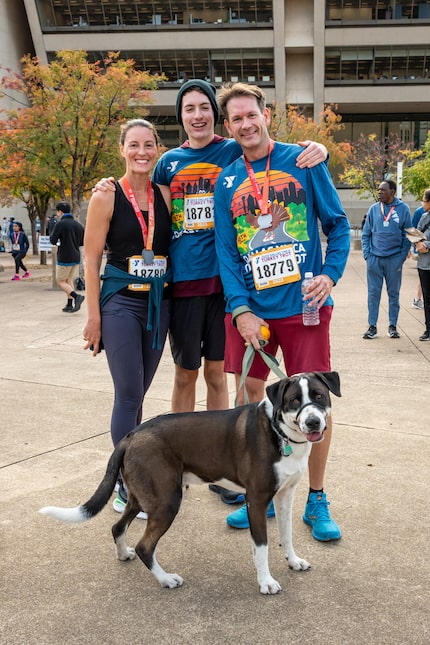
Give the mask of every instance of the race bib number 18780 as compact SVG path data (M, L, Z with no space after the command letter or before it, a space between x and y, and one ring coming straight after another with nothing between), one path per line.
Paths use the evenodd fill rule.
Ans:
M166 273L167 265L166 257L162 256L155 256L153 263L146 264L141 256L131 256L129 259L128 272L129 274L145 278L161 277ZM152 285L148 284L130 284L128 287L129 290L138 291L149 291Z

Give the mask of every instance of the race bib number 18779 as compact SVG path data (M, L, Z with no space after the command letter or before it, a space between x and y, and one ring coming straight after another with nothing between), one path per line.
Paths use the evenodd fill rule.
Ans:
M257 290L261 290L294 282L300 280L300 271L292 244L272 249L259 252L252 256L251 260L254 283Z

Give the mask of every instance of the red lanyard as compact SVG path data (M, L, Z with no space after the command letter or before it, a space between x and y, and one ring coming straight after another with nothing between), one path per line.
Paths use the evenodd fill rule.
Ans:
M384 206L382 202L380 202L381 215L382 213L384 220L384 221L388 222L392 214L395 209L395 205L392 206L389 211L387 215L385 215L384 210Z
M267 215L269 210L269 202L268 198L270 179L270 156L274 146L274 141L270 140L268 155L263 186L263 191L262 193L256 179L254 171L250 163L244 155L244 159L248 175L253 188L254 195L258 203L261 215Z
M17 245L19 241L20 233L14 233L14 244Z
M129 200L134 210L142 231L144 249L148 250L152 250L155 225L154 208L154 195L151 182L148 178L148 227L146 224L141 211L131 187L127 179L124 176L121 180Z

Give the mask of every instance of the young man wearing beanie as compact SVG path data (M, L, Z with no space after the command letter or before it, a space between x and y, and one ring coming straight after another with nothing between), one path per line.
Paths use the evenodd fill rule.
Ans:
M166 152L159 161L155 169L153 179L157 183L170 186L172 198L172 239L170 249L171 264L173 271L173 294L169 337L175 365L175 375L172 399L172 412L194 411L196 384L202 356L204 359L204 376L207 388L206 409L225 409L229 407L227 380L224 371L224 354L225 332L224 328L225 304L215 249L213 197L216 181L222 169L242 154L241 148L234 140L218 136L214 131L219 115L216 97L216 88L209 82L196 78L183 84L177 95L176 108L176 119L184 129L188 138L182 146ZM308 141L302 144L308 146L297 160L301 167L312 166L324 160L328 154L324 146Z
M57 255L56 278L57 285L67 294L67 302L62 312L71 313L78 312L85 298L81 295L76 293L74 289L74 280L78 277L80 260L80 247L83 246L84 228L73 216L70 211L70 205L66 202L59 202L56 207L58 221L55 226L50 237L51 244L55 246L59 240L60 243Z

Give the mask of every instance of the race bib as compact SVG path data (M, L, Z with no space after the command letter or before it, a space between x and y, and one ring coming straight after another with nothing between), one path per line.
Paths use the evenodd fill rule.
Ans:
M186 195L184 202L184 229L191 230L210 229L214 227L214 198L212 194L197 194L195 195Z
M13 244L12 246L12 250L17 251L21 250L20 249L20 245L18 244Z
M128 272L129 274L143 278L148 278L161 277L166 273L167 267L167 259L163 256L155 256L153 263L146 263L142 257L137 255L128 258ZM151 287L151 284L132 284L128 285L128 289L134 291L149 291ZM164 286L168 286L166 282Z
M261 290L294 282L299 281L301 276L293 246L292 244L269 250L264 250L255 254L251 258L253 277L255 286L257 290Z

